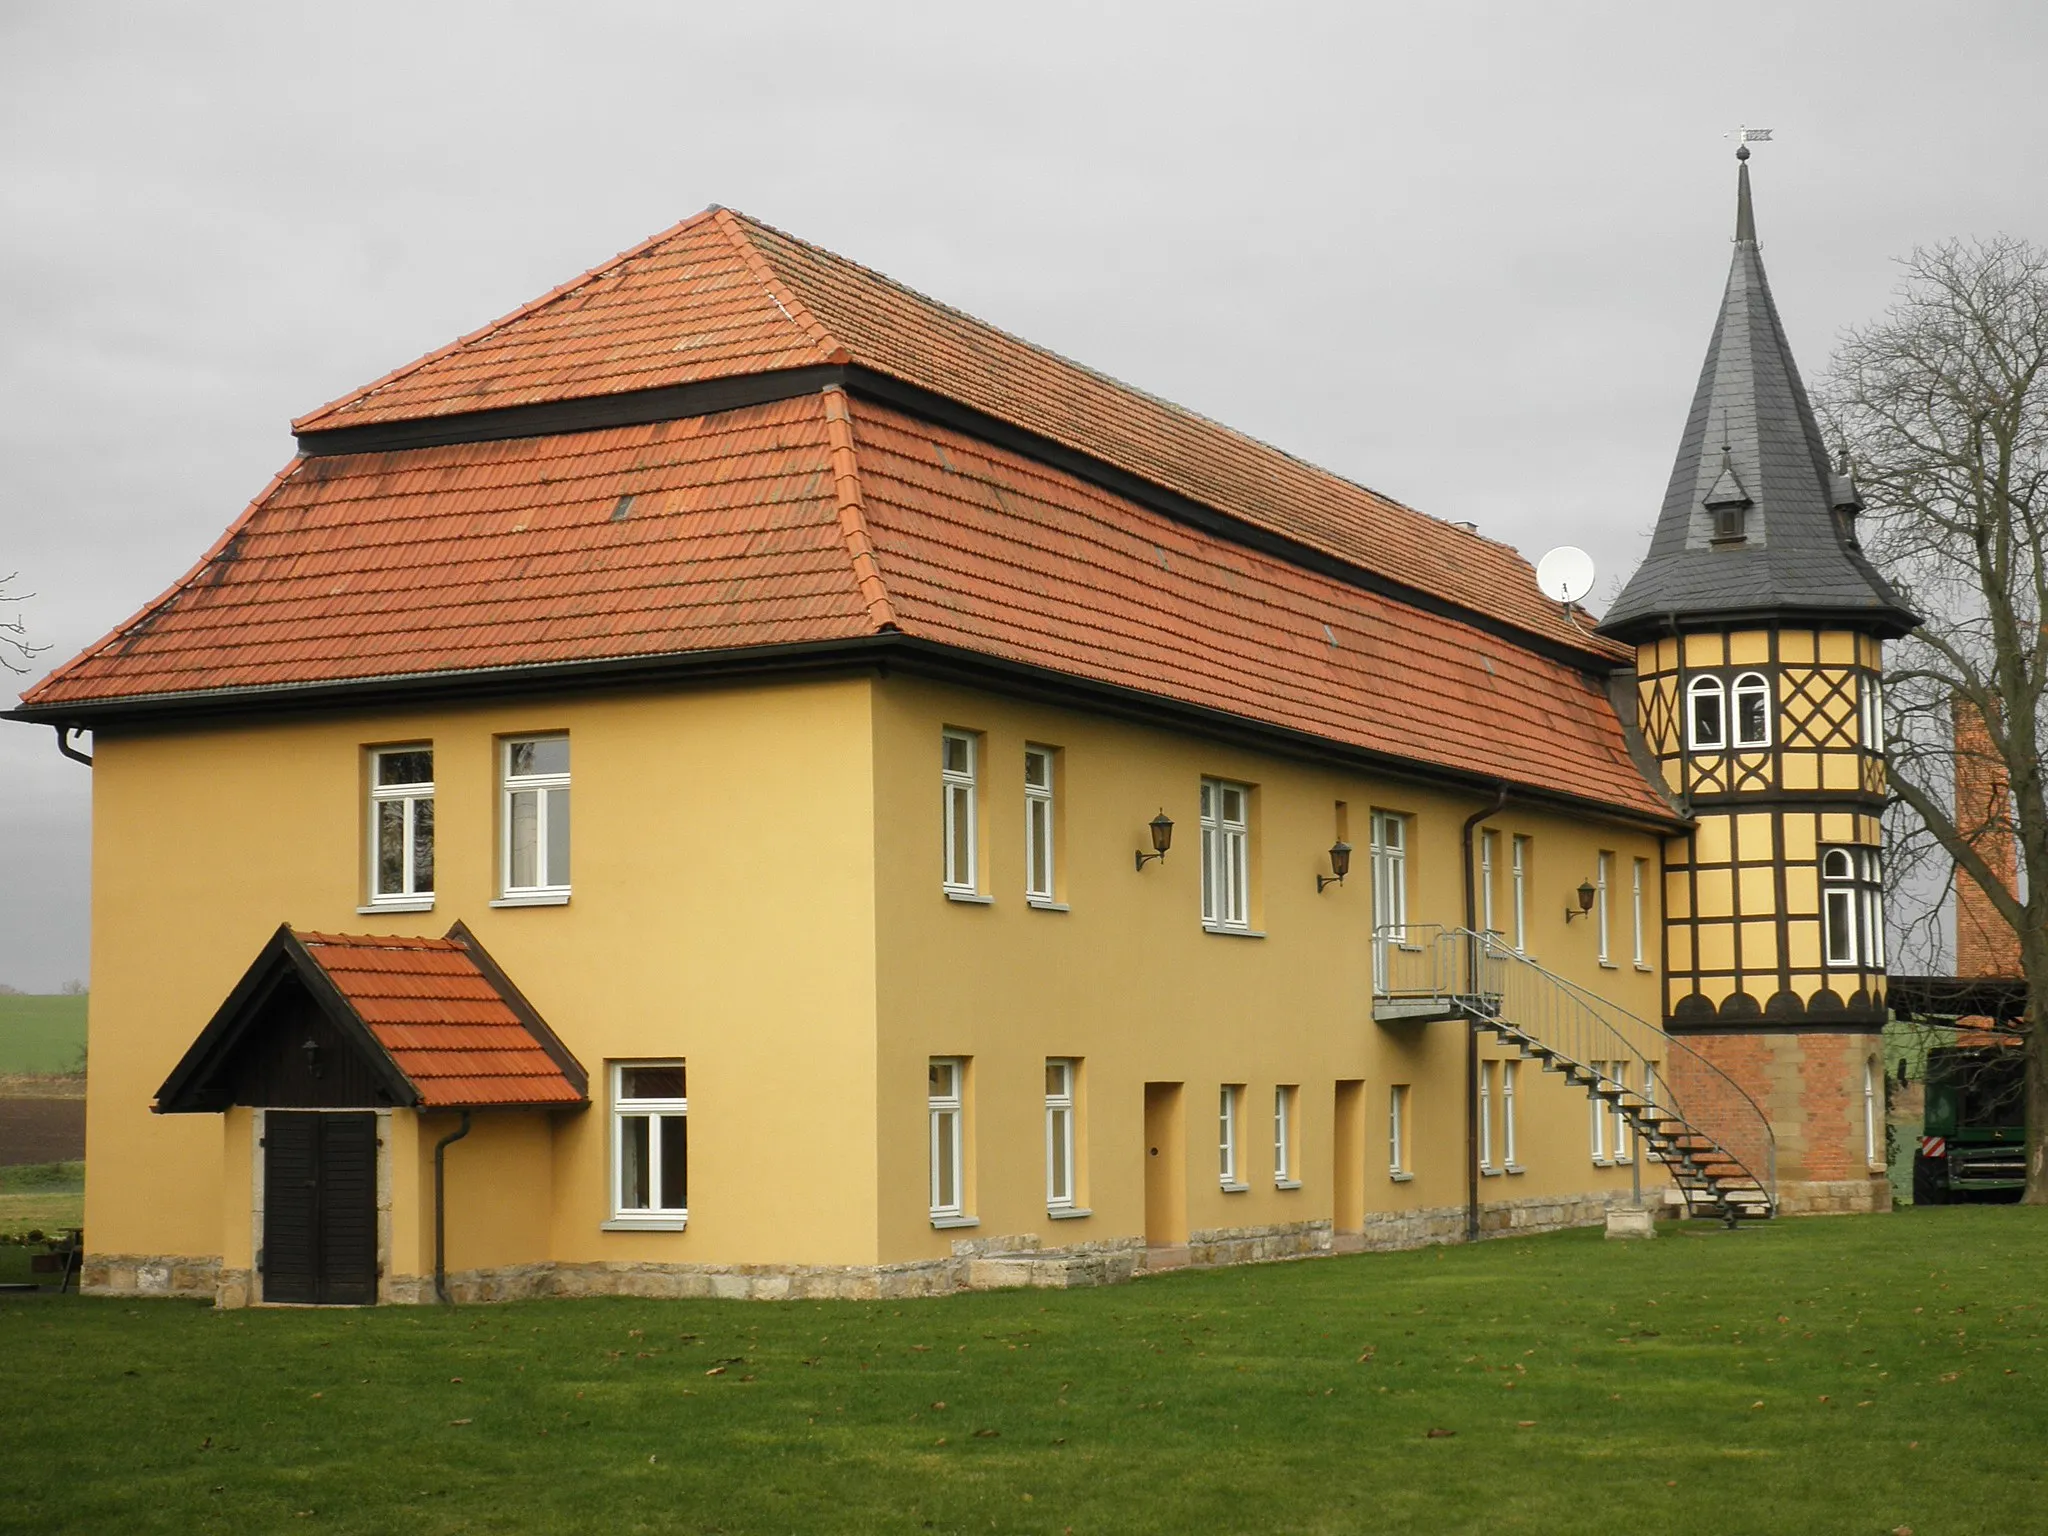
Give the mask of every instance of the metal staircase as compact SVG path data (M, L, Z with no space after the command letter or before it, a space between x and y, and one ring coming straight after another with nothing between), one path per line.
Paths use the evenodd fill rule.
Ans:
M1777 1209L1774 1135L1760 1105L1720 1069L1678 1038L1545 969L1489 933L1412 924L1376 930L1374 1014L1386 1024L1458 1018L1566 1079L1626 1121L1646 1155L1664 1165L1692 1215L1717 1217L1729 1225L1771 1218Z

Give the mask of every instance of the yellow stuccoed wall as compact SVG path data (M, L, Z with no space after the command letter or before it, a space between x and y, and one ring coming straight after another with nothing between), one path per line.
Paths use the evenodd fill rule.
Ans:
M222 1236L248 1204L249 1148L245 1129L225 1172L223 1117L151 1115L152 1095L281 920L303 929L434 934L465 920L591 1073L592 1110L554 1115L550 1209L538 1220L526 1195L549 1162L535 1163L532 1135L550 1116L481 1112L471 1137L448 1150L450 1268L540 1259L874 1263L874 973L869 686L861 679L782 687L594 697L150 735L100 734L95 762L94 1007L88 1113L88 1225L97 1254L245 1256L248 1240ZM690 1067L692 1190L734 1192L699 1204L686 1234L607 1233L604 1063L639 1056L686 1056ZM495 737L566 729L572 737L573 898L567 906L494 910ZM437 904L432 912L358 914L364 876L363 747L431 738L437 754ZM421 1169L398 1169L394 1183L430 1196L430 1147L456 1120L428 1115L417 1131ZM429 1224L396 1235L392 1264L432 1266Z
M1088 714L907 679L878 687L876 717L881 1245L889 1257L941 1257L958 1236L1036 1234L1049 1246L1122 1238L1144 1232L1144 1084L1182 1082L1183 1156L1190 1232L1333 1219L1336 1083L1362 1079L1363 1201L1368 1212L1456 1206L1465 1202L1464 1031L1453 1023L1383 1027L1371 1021L1369 814L1376 808L1411 814L1409 922L1462 924L1461 822L1492 798L1361 776ZM1529 913L1532 957L1649 1019L1658 1012L1657 976L1630 963L1629 860L1659 858L1655 836L1516 805L1483 823L1500 831L1497 921L1506 922L1508 837L1534 836ZM1629 1171L1592 1166L1586 1095L1525 1061L1518 1098L1518 1158L1527 1172L1483 1180L1482 1201L1522 1200L1629 1186ZM1200 926L1198 785L1205 775L1254 785L1252 924L1265 938L1214 936ZM927 1207L926 1064L934 1054L971 1057L972 1233L932 1229ZM941 890L939 736L946 726L982 732L982 889L995 898L987 907L950 902ZM1052 1055L1083 1058L1086 1220L1048 1221L1043 1188L1043 1061ZM1024 902L1023 753L1026 742L1060 748L1063 913L1033 909ZM1591 918L1566 924L1563 911L1603 848L1615 853L1613 968L1600 968ZM1276 1189L1271 1161L1275 1085L1299 1084L1299 1190ZM1242 1194L1219 1187L1218 1097L1222 1083L1244 1083ZM1413 1180L1387 1176L1388 1089L1395 1083L1411 1084ZM1355 853L1348 883L1317 893L1342 800ZM1161 805L1176 824L1169 857L1136 873L1132 859ZM1644 892L1648 957L1661 917L1653 878Z
M437 934L464 920L590 1071L593 1107L580 1113L486 1112L448 1154L450 1271L544 1263L876 1265L948 1256L956 1239L1035 1234L1047 1247L1131 1239L1145 1232L1143 1084L1182 1082L1183 1145L1188 1231L1271 1227L1332 1219L1338 1082L1363 1082L1346 1136L1366 1212L1457 1207L1464 1201L1464 1032L1453 1023L1383 1027L1371 1022L1369 815L1377 807L1412 814L1410 922L1462 921L1459 825L1483 797L1355 774L1048 705L894 677L578 697L145 734L102 733L97 746L88 1230L99 1255L219 1257L224 1270L250 1266L251 1115L152 1116L149 1099L275 928ZM1485 823L1502 834L1497 911L1506 922L1508 837L1531 835L1530 944L1534 958L1647 1018L1658 1011L1657 977L1629 964L1629 860L1658 858L1653 834L1514 804ZM691 1216L686 1233L608 1232L607 1060L684 1057L689 1066ZM557 729L572 737L574 898L563 907L495 909L496 737ZM362 915L365 747L423 740L436 749L437 905L431 913ZM1585 1095L1524 1062L1518 1104L1520 1174L1483 1181L1487 1202L1627 1190L1629 1170L1591 1165ZM1263 939L1214 937L1199 926L1197 785L1208 774L1255 785L1253 919ZM942 724L982 731L983 907L949 903L940 892L938 741ZM928 1216L925 1066L932 1054L969 1056L971 1232L934 1230ZM431 1147L456 1119L391 1115L389 1283L432 1273ZM1061 913L1023 903L1022 749L1027 740L1060 748ZM1043 1061L1080 1056L1081 1221L1048 1221L1043 1190ZM1596 966L1593 921L1564 922L1563 909L1603 848L1615 853L1614 968ZM1223 1082L1244 1083L1242 1195L1217 1186L1216 1093ZM1270 1157L1273 1088L1298 1083L1298 1190L1275 1189ZM1387 1177L1387 1096L1392 1083L1411 1084L1411 1181ZM1349 884L1316 894L1342 799L1355 856ZM1131 860L1162 804L1177 824L1173 853L1139 874ZM1644 921L1662 922L1653 881Z

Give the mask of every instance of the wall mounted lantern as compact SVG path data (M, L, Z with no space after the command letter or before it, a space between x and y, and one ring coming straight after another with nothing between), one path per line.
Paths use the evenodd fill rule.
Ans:
M304 1040L301 1048L304 1054L309 1074L317 1079L324 1075L320 1061L321 1050L318 1041L310 1036Z
M1155 860L1163 860L1171 845L1174 824L1162 809L1149 824L1153 850L1150 854L1140 850L1135 853L1135 868L1141 872L1148 862Z
M1318 895L1330 884L1342 884L1348 872L1352 849L1348 843L1340 839L1329 850L1332 874L1328 876L1318 874L1316 878Z
M1567 906L1565 913L1567 923L1578 917L1586 915L1592 910L1597 893L1594 885L1589 881L1582 881L1576 892L1577 907Z

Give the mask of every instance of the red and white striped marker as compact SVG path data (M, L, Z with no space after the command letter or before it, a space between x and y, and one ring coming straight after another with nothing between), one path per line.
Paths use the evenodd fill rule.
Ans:
M1933 1158L1945 1156L1945 1138L1938 1136L1923 1136L1920 1140L1920 1151L1923 1156Z

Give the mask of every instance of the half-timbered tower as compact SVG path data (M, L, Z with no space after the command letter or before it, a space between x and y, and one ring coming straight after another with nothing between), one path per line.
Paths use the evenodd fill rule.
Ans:
M1869 1075L1881 1069L1886 980L1879 832L1885 782L1881 645L1918 622L1861 551L1855 523L1861 504L1846 468L1832 465L1773 301L1760 256L1743 147L1732 268L1649 552L1600 627L1637 648L1637 717L1644 743L1666 787L1695 818L1692 832L1666 840L1663 1012L1666 1029L1689 1035L1766 1109L1775 1129L1787 1206L1882 1205L1881 1146L1869 1146Z

